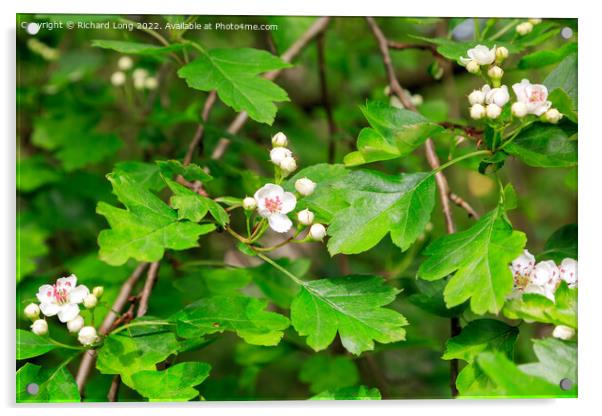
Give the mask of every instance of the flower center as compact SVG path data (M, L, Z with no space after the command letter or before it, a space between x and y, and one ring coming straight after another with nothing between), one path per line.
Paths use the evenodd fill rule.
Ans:
M68 294L67 290L63 289L64 288L59 287L55 284L53 287L51 295L54 297L56 303L60 305L64 304L68 302Z
M282 201L279 196L277 196L273 198L265 198L265 202L264 202L266 209L272 213L279 213L282 207Z
M544 101L544 94L543 90L539 89L534 89L531 93L529 97L529 102L539 102Z

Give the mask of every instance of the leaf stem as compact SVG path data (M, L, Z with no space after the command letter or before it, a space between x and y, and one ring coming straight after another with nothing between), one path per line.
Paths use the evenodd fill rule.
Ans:
M47 338L50 343L59 347L62 348L74 350L84 350L87 349L81 346L75 346L67 344L65 344L54 339L50 337Z
M113 331L109 334L114 335L125 330L133 327L146 326L151 326L155 325L164 326L171 326L175 325L174 323L163 320L164 321L147 321L131 322L127 324L121 326L113 330Z
M518 23L519 19L513 19L513 20L493 35L490 38L490 40L495 40L504 35L506 32L512 28Z
M296 283L301 286L305 286L305 282L300 279L296 276L280 265L265 255L261 253L256 251L257 256L290 278Z
M482 155L487 155L491 154L491 150L479 150L481 151L477 151L460 156L445 163L441 165L436 169L434 169L431 173L431 175L433 175L465 159L466 159Z

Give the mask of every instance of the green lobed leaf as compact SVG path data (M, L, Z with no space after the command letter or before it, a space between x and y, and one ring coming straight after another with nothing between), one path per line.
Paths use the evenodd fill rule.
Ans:
M133 388L144 397L148 398L150 402L157 401L166 401L170 402L191 400L197 397L200 393L193 387L202 383L209 375L211 365L201 362L182 362L161 371L140 371L132 375Z
M73 377L64 365L54 368L45 368L31 363L27 363L16 372L16 401L19 403L54 403L77 402L81 400L77 385ZM27 388L31 384L36 384L38 387L38 391L35 395L28 393Z
M25 221L21 214L17 218L17 230L16 252L17 256L16 269L16 281L19 282L26 276L35 271L37 267L37 260L48 253L49 249L45 242L49 235L48 231L40 227L33 222Z
M360 170L351 173L342 181L337 183L334 187L340 190L340 195L349 203L349 207L336 212L328 228L329 237L328 248L331 255L340 254L357 254L372 248L386 235L390 232L392 241L403 251L407 250L423 231L430 218L431 213L434 206L435 186L434 176L427 173L388 175L375 171Z
M508 264L521 253L526 242L526 237L523 232L514 231L506 217L504 206L500 205L494 210L485 215L467 230L442 237L430 244L423 253L429 258L421 264L417 275L426 280L437 280L453 273L453 277L449 281L444 292L445 302L449 308L458 305L469 299L472 311L478 314L489 312L496 313L500 311L504 303L505 296L512 291L513 279Z
M112 173L107 176L113 187L113 191L120 201L125 205L126 209L117 208L103 202L98 203L97 213L104 216L110 225L112 229L101 231L98 237L98 243L100 247L99 255L102 260L112 265L121 265L131 258L141 261L159 261L163 256L165 249L182 250L198 246L198 236L209 233L215 229L215 224L197 224L187 221L178 221L177 212L171 208L155 195L124 174Z
M16 333L17 346L16 347L16 360L22 360L42 355L56 348L48 339L35 334L30 331L18 329L17 328Z
M355 387L347 387L335 390L329 390L321 393L310 398L310 400L381 400L381 396L380 391L376 388L371 388L362 385Z
M343 347L358 356L361 352L374 349L374 342L389 343L405 340L405 331L402 327L407 325L407 320L396 311L381 307L394 301L399 290L387 285L381 277L365 275L354 275L342 277L329 278L306 282L291 304L291 321L296 331L302 336L307 336L307 344L317 352L331 345L338 331Z
M530 166L537 167L569 167L577 165L577 150L578 146L577 137L577 132L574 126L558 125L553 125L545 123L536 123L520 132L514 140L504 147L505 151L519 158L525 163Z
M160 170L158 166L154 164L135 161L125 161L117 163L114 168L113 172L120 175L125 175L127 176L145 188L154 191L160 191L165 187L165 183L160 174Z
M173 193L170 202L171 206L178 211L178 220L187 219L194 222L198 222L202 220L208 212L222 227L229 223L230 217L223 207L213 200L203 196L180 184L164 177L166 183Z
M460 315L466 308L469 305L466 303L447 309L444 298L444 290L447 283L446 279L431 281L427 281L420 279L416 279L416 285L419 292L413 294L408 297L409 302L430 313L435 315L448 318Z
M345 156L344 163L348 166L355 166L367 163L403 157L411 153L431 135L444 129L442 127L430 121L423 116L413 111L392 107L387 103L375 101L370 101L361 109L371 127L365 128L361 130L357 140L357 151Z
M342 388L355 386L359 381L359 372L354 362L348 357L342 356L314 355L305 361L302 366L299 375L299 380L309 385L310 392L316 394L328 390L337 390Z
M546 338L544 339L533 339L534 351L538 359L537 363L524 364L519 366L520 370L528 374L542 378L555 385L559 385L561 380L568 379L572 381L574 385L573 391L576 393L577 373L577 344L574 342L568 342L553 338Z
M557 49L549 49L537 51L522 57L518 63L518 69L540 68L557 63L564 59L568 55L577 51L577 42L570 42Z
M61 179L61 175L57 170L57 169L49 164L44 156L40 155L35 155L26 158L22 158L17 161L17 190L21 192L31 192L45 185L56 182Z
M548 89L551 92L558 88L563 90L572 100L574 109L578 109L578 82L577 78L578 72L577 53L575 52L565 57L550 73L544 80L543 83Z
M290 308L291 303L300 290L298 285L271 265L265 263L256 267L246 269L250 274L253 281L268 298L281 308L288 309ZM274 261L278 264L296 276L303 277L308 271L310 267L310 259L302 258L291 260L286 258L282 258Z
M218 268L204 267L199 267L185 276L177 278L174 282L174 287L183 293L194 297L194 299L198 298L199 294L235 295L241 289L248 285L252 278L252 269L239 267L222 267Z
M577 224L569 224L559 228L549 237L544 246L544 251L538 256L538 259L551 259L558 263L559 263L565 258L578 259L578 228Z
M92 40L92 46L116 51L125 54L149 55L154 56L183 49L186 45L180 43L172 44L168 46L160 46L152 44L138 42L111 40Z
M178 75L186 80L189 87L204 91L217 90L218 95L223 102L238 112L246 111L251 119L272 125L277 109L274 102L289 101L286 91L274 83L257 75L265 72L290 67L291 65L266 51L249 48L232 48L230 49L214 49L202 52L200 57L178 70Z
M283 336L283 330L289 326L289 319L280 314L264 310L267 305L266 300L240 296L213 296L197 300L171 317L177 326L177 334L184 338L192 338L215 333L221 333L225 331L233 331L246 342L251 344L268 346L277 345Z
M192 163L187 165L185 165L181 162L177 160L167 160L163 161L155 161L163 175L170 178L176 175L180 175L190 181L195 181L206 182L210 181L214 178L206 172L201 166Z

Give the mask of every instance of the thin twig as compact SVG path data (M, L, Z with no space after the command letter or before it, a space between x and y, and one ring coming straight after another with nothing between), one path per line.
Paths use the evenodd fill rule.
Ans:
M152 290L156 282L158 276L159 262L153 262L150 266L147 273L147 278L144 285L143 289L140 295L140 299L138 308L136 316L140 317L145 315L148 309L148 304Z
M290 63L307 45L310 41L325 29L330 21L330 17L321 17L316 20L308 30L283 53L280 57L283 61ZM248 113L243 111L239 113L228 127L226 132L232 135L236 134L244 125L248 118ZM211 158L216 160L221 158L231 143L229 139L222 136L212 154ZM266 73L263 78L273 80L279 76L283 69L279 69Z
M387 39L387 45L389 49L399 50L403 50L414 49L428 51L434 56L439 58L443 57L437 50L435 45L427 44L412 44L399 42Z
M328 163L334 163L336 146L335 137L337 129L334 119L328 89L326 73L325 50L325 32L320 32L317 37L318 67L322 105L325 111L327 120L329 137L328 140Z
M121 383L121 379L119 375L115 375L113 378L109 391L107 395L107 398L109 402L116 402L118 396L119 390Z
M111 308L105 317L98 331L100 335L106 335L112 326L118 315L128 301L130 294L138 280L149 263L140 263L129 277L123 284L118 295ZM76 382L81 395L83 395L85 384L91 370L95 363L96 355L96 350L88 349L84 354L80 363L76 377Z
M199 146L202 142L204 132L204 128L209 116L211 110L216 100L217 95L215 89L209 93L206 99L204 104L201 116L202 120L199 124L192 139L190 143L186 154L183 161L183 165L189 165L191 162L195 151Z
M450 191L449 196L450 200L458 206L464 209L468 213L469 217L473 218L474 219L479 219L479 215L469 203L462 198L456 194Z

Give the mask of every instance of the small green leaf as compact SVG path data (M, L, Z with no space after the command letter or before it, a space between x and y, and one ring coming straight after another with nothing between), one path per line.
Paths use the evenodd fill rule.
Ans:
M313 394L328 390L335 390L356 385L359 381L359 373L354 361L347 357L343 356L314 355L305 361L302 366L299 376L300 381L310 385L310 390Z
M209 375L211 367L209 364L198 362L184 362L177 364L162 371L141 371L132 375L133 387L138 393L152 401L187 401L196 398L199 394L198 390L192 388L202 383Z
M163 54L176 51L183 49L186 45L178 43L167 46L160 46L153 44L126 41L108 40L92 40L92 46L106 49L110 49L125 54L149 55L152 56Z
M544 246L544 251L538 256L538 260L543 259L551 259L558 263L559 263L565 258L578 259L578 228L577 224L569 224L559 228L549 237Z
M31 363L27 363L16 372L16 401L19 403L55 403L76 402L80 402L80 394L76 383L73 377L64 365L54 368L45 368ZM34 395L29 393L27 387L31 384L36 384L38 387L38 392Z
M47 339L26 330L16 329L16 338L17 342L16 355L17 360L22 360L42 355L56 348L54 344L50 343Z
M135 161L123 161L125 162L120 162L115 165L113 172L119 175L123 174L129 177L137 183L147 189L154 191L160 191L166 186L161 176L159 167L153 164Z
M314 396L309 400L381 400L381 394L377 388L371 388L362 385L355 387L347 387L335 390L330 390L326 391Z
M16 247L17 257L17 268L16 279L18 283L26 276L35 271L37 267L37 260L48 253L49 249L45 241L49 237L49 232L40 227L34 222L24 220L22 215L18 215L17 220L17 243Z
M291 305L291 320L296 331L302 336L307 336L307 344L317 352L331 345L338 331L344 348L358 356L361 352L374 349L374 340L384 344L405 340L405 331L402 327L407 325L407 321L399 312L381 307L393 302L399 291L385 284L384 279L378 276L356 275L311 281L306 283Z
M156 161L162 174L166 177L171 178L176 175L180 175L190 181L195 181L206 182L210 181L214 178L203 170L204 169L198 165L192 163L188 165L183 164L177 160L167 160L165 161Z
M578 82L577 77L578 73L577 62L577 53L575 52L565 57L550 73L544 80L543 83L548 89L551 92L558 88L563 90L572 100L574 109L578 109Z
M59 171L48 163L43 155L36 155L26 158L22 158L17 161L17 189L21 192L31 192L45 185L56 182L61 178Z
M230 219L228 214L223 207L216 202L193 191L184 186L164 177L166 183L172 191L173 195L170 199L171 206L178 211L178 219L187 219L197 223L205 217L208 211L221 227L227 225Z
M272 125L277 109L274 102L289 101L287 93L276 84L257 75L265 72L290 67L291 65L266 51L249 48L233 48L231 49L215 49L202 52L200 57L178 70L178 75L186 80L187 84L192 88L204 91L217 90L218 95L223 102L238 112L246 111L253 120Z
M568 55L577 51L577 42L570 42L557 49L549 49L537 51L526 55L521 58L518 64L518 68L521 69L540 68L560 62L563 59Z
M543 123L537 123L518 133L517 137L504 148L507 152L519 158L529 166L538 167L569 167L577 165L577 133L575 128L571 126L552 125Z
M549 94L548 98L552 103L552 107L556 108L567 119L574 123L578 123L578 114L575 105L572 100L564 90L560 88L557 88Z

